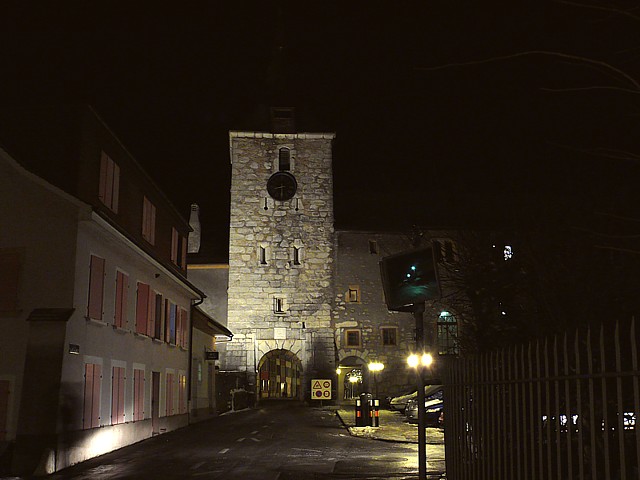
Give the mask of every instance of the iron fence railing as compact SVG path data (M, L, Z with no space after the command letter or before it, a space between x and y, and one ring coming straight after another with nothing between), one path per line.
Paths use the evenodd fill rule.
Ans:
M574 332L511 348L454 360L445 374L445 410L444 414L447 474L449 480L477 479L486 480L571 480L576 479L609 480L639 479L640 437L638 433L637 418L640 411L640 397L638 355L638 332L632 318L629 322Z

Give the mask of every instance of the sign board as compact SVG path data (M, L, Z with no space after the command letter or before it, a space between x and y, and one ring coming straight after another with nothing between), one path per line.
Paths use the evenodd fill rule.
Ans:
M311 379L311 399L316 400L331 400L331 391L332 381L329 379Z
M218 360L219 358L219 352L215 351L205 351L205 360Z

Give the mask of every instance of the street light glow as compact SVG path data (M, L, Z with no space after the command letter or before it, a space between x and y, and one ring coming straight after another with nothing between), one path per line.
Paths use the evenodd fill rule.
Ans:
M420 363L422 366L429 367L433 363L433 359L432 355L428 353L424 353L421 357L416 354L413 354L408 357L407 360L408 365L412 368L416 368Z
M384 368L384 364L380 362L372 362L368 364L369 371L376 372L383 370Z

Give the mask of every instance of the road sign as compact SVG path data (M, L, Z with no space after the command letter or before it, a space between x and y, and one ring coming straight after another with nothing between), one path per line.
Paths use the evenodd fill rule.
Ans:
M331 400L331 386L332 384L330 379L311 379L311 399L318 400Z

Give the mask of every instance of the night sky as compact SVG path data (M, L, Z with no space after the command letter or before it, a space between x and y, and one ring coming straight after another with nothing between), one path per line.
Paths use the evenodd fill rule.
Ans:
M204 236L214 258L226 261L230 177L228 130L246 128L246 120L267 95L267 72L274 59L277 25L284 31L286 87L298 109L311 112L326 128L337 133L334 151L336 225L341 228L383 228L408 231L412 224L435 226L515 225L526 219L559 216L581 209L608 209L615 214L640 217L636 188L640 165L640 6L637 1L577 2L540 0L528 2L486 1L334 2L245 2L212 0L188 2L3 2L0 6L0 105L90 103L187 218L192 201L201 205Z

